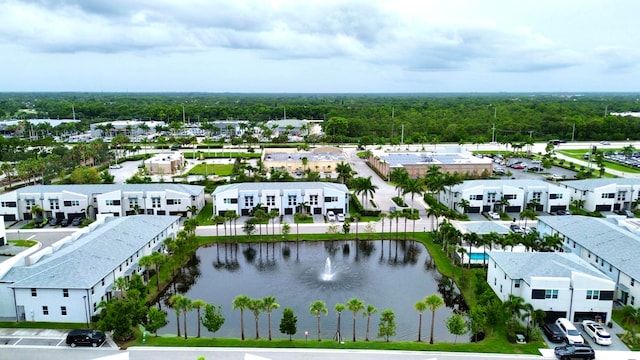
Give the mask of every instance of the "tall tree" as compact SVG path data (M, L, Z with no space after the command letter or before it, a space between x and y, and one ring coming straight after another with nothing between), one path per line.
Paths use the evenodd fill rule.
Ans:
M446 324L447 328L451 334L455 335L454 340L454 345L456 344L458 335L465 335L468 331L467 325L464 318L460 314L454 313L446 320Z
M384 337L386 342L389 342L391 336L395 336L396 332L395 314L392 309L387 309L382 312L380 318L378 333L378 337Z
M213 333L215 339L215 333L221 328L225 321L225 319L222 313L222 308L218 305L217 307L211 304L206 304L204 308L204 314L201 320L203 326L209 331Z
M251 299L247 307L253 313L255 322L255 332L256 334L255 339L260 339L259 332L259 316L264 309L264 302L260 299Z
M344 312L345 306L345 305L341 303L337 303L334 308L337 313L338 316L337 321L337 328L335 337L336 341L340 342L342 337L341 336L341 314L343 310Z
M435 320L435 311L439 308L444 305L444 301L440 296L436 294L432 294L424 299L425 303L431 312L432 315L431 320L430 339L429 343L433 345L433 340Z
M367 318L366 329L365 341L369 341L370 326L371 316L376 313L377 313L378 309L369 303L364 310L362 315Z
M357 316L360 311L364 310L364 302L361 300L357 298L350 298L346 303L346 305L347 309L353 313L353 342L356 342L356 322Z
M196 309L197 313L198 326L197 329L197 338L201 338L201 322L202 324L201 317L201 308L205 307L207 304L204 300L200 299L194 299L191 304L191 308Z
M283 316L280 323L279 328L280 332L284 334L289 335L291 342L293 334L294 336L297 332L297 318L294 314L293 310L290 308L285 308L283 311Z
M244 310L249 308L248 307L251 299L245 295L239 295L233 300L232 304L233 310L238 309L240 310L241 320L241 340L245 341L244 322Z
M272 296L267 296L263 298L263 301L264 309L267 313L268 317L268 338L270 342L272 340L271 321L271 315L273 310L279 308L280 306L281 305L276 302L276 298Z
M317 300L310 304L310 313L314 315L317 319L317 325L318 341L321 341L321 324L320 317L323 313L325 316L329 313L326 307L326 303L320 300Z
M414 304L414 307L419 314L419 321L418 338L417 342L421 342L422 324L422 320L423 312L426 310L427 306L425 302L423 301L419 301Z

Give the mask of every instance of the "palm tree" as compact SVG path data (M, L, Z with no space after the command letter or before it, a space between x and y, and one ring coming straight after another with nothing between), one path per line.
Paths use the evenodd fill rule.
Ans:
M356 340L356 324L357 314L364 309L364 303L362 300L355 298L351 298L346 304L347 309L353 313L353 342L357 341Z
M506 199L503 197L501 197L500 200L496 201L493 206L497 206L500 213L503 213L504 211L504 207L510 205L510 202Z
M528 209L526 209L520 213L520 217L521 221L523 218L525 221L524 226L526 229L527 224L527 220L535 220L537 215L537 214L534 210Z
M275 210L271 210L268 214L268 216L272 223L272 241L276 242L275 241L275 220L279 215L279 211L274 209Z
M403 188L403 186L409 178L409 174L405 167L394 167L389 176L389 180L395 183L397 187L395 187L398 192L398 197L399 197Z
M126 298L126 291L128 287L128 281L127 279L123 277L118 277L120 278L115 279L114 284L115 289L119 291L122 298Z
M452 190L453 186L463 183L463 179L461 175L459 173L455 172L451 174L449 173L444 174L443 181L443 185L449 188L448 189L448 190L450 198L450 204L449 208L453 208L453 198L454 198Z
M430 339L430 344L433 344L433 337L435 321L435 311L439 308L444 305L444 301L440 296L436 294L432 294L424 299L425 304L430 310L432 314L431 322Z
M366 332L365 341L369 341L369 336L370 324L371 316L376 313L377 313L378 309L372 305L370 304L366 306L362 315L367 318Z
M414 202L414 196L417 194L421 194L423 191L423 185L420 179L408 178L404 183L402 191L402 195L411 194L411 207L415 209Z
M432 229L438 231L439 229L439 223L438 219L442 214L442 213L438 208L432 207L430 207L426 209L426 215L432 219Z
M262 301L264 306L264 310L267 312L268 316L268 338L270 342L272 340L271 321L271 314L273 310L279 308L280 306L281 305L276 302L276 298L272 296L265 296Z
M343 185L347 180L351 178L353 171L349 164L347 163L341 162L337 164L335 169L338 175L338 181L339 179Z
M369 196L373 197L373 196L378 188L378 186L371 183L371 176L367 177L368 178L359 177L355 179L354 184L355 188L354 193L357 195L362 193L362 202L363 208L367 208L367 205Z
M416 310L419 314L419 321L418 338L417 342L421 342L422 321L423 312L426 310L427 306L425 302L423 301L419 301L414 304L414 306Z
M334 308L338 315L337 325L337 329L335 337L336 341L340 342L341 340L341 314L343 310L344 312L345 306L345 305L341 303L337 303Z
M263 299L251 299L248 304L248 309L251 310L254 316L255 323L255 327L256 335L255 339L260 339L259 334L259 317L260 313L264 310L264 304L262 300Z
M145 279L146 283L148 283L150 279L149 272L149 267L153 265L154 261L152 258L152 255L147 255L142 257L138 260L138 264L140 267L144 267L145 273Z
M192 301L191 306L192 308L197 310L198 327L197 330L197 338L201 338L201 309L205 307L207 304L204 300L200 299L197 299Z
M311 303L310 308L310 313L314 315L317 319L317 325L318 341L321 341L321 328L320 315L323 314L326 316L328 313L325 302L321 301L322 300L318 300Z
M504 301L503 306L512 317L514 320L523 318L522 312L526 310L526 304L524 299L520 297L516 296L512 294L509 294L508 299Z
M251 299L245 295L239 295L233 300L232 305L233 309L240 309L241 319L241 340L245 341L244 324L244 310L247 309Z
M180 313L182 310L182 306L187 303L186 302L183 295L179 294L175 294L170 297L169 301L169 305L173 308L176 314L177 337L181 337L180 324ZM185 328L185 332L186 334L186 330ZM186 322L185 325L186 327Z
M463 214L466 214L470 206L470 204L469 200L465 199L461 199L458 203L458 204L463 210Z
M384 240L384 228L385 220L388 216L388 214L384 212L382 212L379 214L379 218L381 219L382 230L381 228L381 240Z
M191 217L194 217L196 214L198 210L197 206L193 205L189 205L191 206L187 206L187 210L191 215Z

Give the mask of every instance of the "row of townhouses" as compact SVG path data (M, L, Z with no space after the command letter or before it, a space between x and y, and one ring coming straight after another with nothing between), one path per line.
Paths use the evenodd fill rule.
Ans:
M6 221L31 220L34 216L32 210L37 204L44 212L44 217L60 219L64 218L87 217L94 218L98 214L111 214L115 216L122 216L135 214L158 215L174 215L187 216L190 208L194 205L198 212L205 204L204 186L164 183L155 184L111 184L89 185L38 185L26 187L0 195L0 215Z
M120 277L129 278L132 274L145 272L138 264L139 259L161 249L163 240L169 237L174 238L180 227L179 216L161 216L139 215L126 217L100 216L94 223L62 239L50 246L43 248L36 246L5 261L0 264L0 318L11 319L19 321L63 322L88 323L92 315L98 313L98 304L116 295L114 284L116 279Z
M349 214L349 190L345 185L325 182L285 182L273 183L240 183L218 186L212 194L215 215L224 215L228 212L234 212L240 215L249 215L254 208L259 206L268 212L275 210L281 215L290 215L300 212L312 214L326 215L329 210L337 214L340 213Z
M631 210L636 202L640 201L640 179L628 178L603 178L599 179L590 179L559 182L559 186L569 189L571 200L579 200L584 202L583 208L588 211L601 211Z

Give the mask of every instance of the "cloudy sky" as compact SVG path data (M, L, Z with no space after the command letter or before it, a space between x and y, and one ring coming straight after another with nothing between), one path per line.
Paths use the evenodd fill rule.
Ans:
M279 92L297 93L358 92L537 92L638 91L640 83L640 0L387 0L341 0L0 0L0 91L82 91Z

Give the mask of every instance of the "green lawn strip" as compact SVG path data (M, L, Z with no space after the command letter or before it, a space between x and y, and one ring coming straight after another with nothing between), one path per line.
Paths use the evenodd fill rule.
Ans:
M605 167L609 169L623 172L634 173L640 173L640 169L635 168L626 166L612 161L604 160ZM580 150L563 150L558 152L566 156L576 159L580 160L584 160L583 158L585 151L584 149ZM575 165L579 170L580 165ZM594 162L594 167L598 167L597 166Z
M66 323L44 322L37 322L25 321L23 322L0 322L0 328L18 328L41 329L55 329L68 330L80 328L86 328L86 323Z
M8 242L16 246L23 247L30 247L35 245L39 243L37 241L29 240L9 240Z
M188 175L206 175L211 176L215 175L220 176L231 176L233 169L233 164L198 164L189 170Z
M256 153L234 152L212 151L199 151L195 154L196 159L200 159L201 153L203 157L208 159L215 158L219 159L220 158L234 159L238 156L245 159L257 158L261 158L261 153L258 152ZM188 160L194 158L194 152L184 152L183 154L184 158Z

